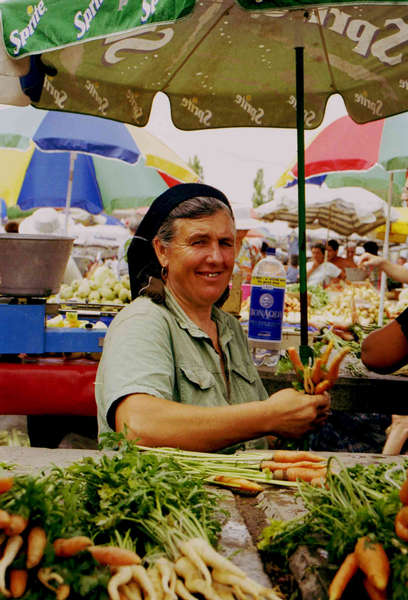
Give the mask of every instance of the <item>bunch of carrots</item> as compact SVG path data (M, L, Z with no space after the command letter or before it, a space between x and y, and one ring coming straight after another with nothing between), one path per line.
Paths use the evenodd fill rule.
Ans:
M0 594L8 598L20 598L25 594L29 578L36 567L35 575L44 586L55 593L56 600L66 600L70 593L70 587L63 579L61 574L48 567L41 568L41 562L44 557L49 540L45 529L37 525L31 527L29 519L20 514L11 514L5 510L0 510L0 545L4 545L2 557L0 561ZM84 536L76 536L68 538L58 538L52 541L53 552L57 558L69 558L85 550L91 554L96 563L115 569L122 566L133 565L139 565L141 561L140 557L133 551L119 547L111 546L93 545L91 538ZM0 490L7 491L12 487L13 478L0 479ZM18 559L18 568L13 567L13 562ZM21 557L25 556L23 567L21 563Z
M345 357L351 350L347 347L341 349L331 360L329 365L328 363L333 347L333 342L330 341L320 356L315 356L312 364L304 365L301 360L297 349L293 347L287 348L287 353L296 374L297 380L295 387L299 387L309 394L320 394L332 388L339 376L340 365Z
M66 524L63 529L57 514L73 507L64 501L67 472L57 471L48 478L9 477L0 481L0 548L0 598L54 598L60 600L82 597L93 599L101 597L111 600L196 600L198 596L204 600L281 600L281 596L273 588L265 587L252 579L230 560L219 553L210 542L211 511L216 509L215 499L204 487L204 483L181 470L175 462L137 451L133 445L131 451L95 462L91 459L69 467L71 473L79 474L82 480L91 481L92 504L84 504L84 521L68 514L71 530L86 532L90 535L64 535ZM56 473L63 478L51 503L39 508L36 504L39 491L42 495ZM174 480L184 478L191 497L178 507L178 495L185 486L181 481L179 491L174 488ZM188 503L205 503L206 519L197 517ZM155 466L150 481L148 469L125 486L135 471L147 464ZM154 501L153 507L149 507L147 494L143 503L138 494L145 484ZM144 533L149 541L140 545L146 553L142 558L133 549ZM102 539L118 540L118 545L96 545L93 538L97 539L100 531ZM118 521L109 527L108 535L105 518L112 521L114 510L118 509ZM98 512L98 507L106 511L106 496L112 498L109 514ZM112 481L112 473L116 476L114 489L108 489L107 480ZM83 498L75 507L81 516ZM125 489L120 489L117 479L122 477ZM164 503L164 491L171 499ZM153 479L156 483L155 490L150 490ZM142 513L137 510L143 504Z
M370 534L358 539L353 552L347 555L329 586L329 600L340 600L348 584L359 569L364 573L363 583L370 600L387 600L387 587L391 571L389 559L381 543L372 538ZM408 471L407 476L399 491L399 497L403 506L398 512L395 518L394 525L396 535L404 542L408 542Z
M264 472L269 471L274 479L293 481L301 480L316 485L322 485L325 479L326 473L326 460L322 457L311 452L307 451L276 450L273 454L273 459L269 460L263 460L261 463L261 468Z

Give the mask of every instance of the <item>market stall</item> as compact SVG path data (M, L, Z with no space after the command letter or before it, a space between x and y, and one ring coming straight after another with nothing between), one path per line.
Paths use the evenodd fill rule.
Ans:
M289 525L294 518L299 524L311 511L310 505L306 511L303 496L309 504L311 495L323 493L309 484L302 484L280 481L263 483L258 492L251 495L212 486L206 486L218 496L218 517L222 524L218 539L218 552L254 582L268 591L263 594L258 587L259 597L272 598L274 593L279 592L282 598L296 597L303 600L327 599L330 584L342 560L347 547L334 558L335 554L326 547L317 547L310 544L311 540L301 535L286 560L283 547L280 561L267 549L273 538L271 533ZM393 570L400 549L406 548L406 541L394 535L395 555L391 559L389 542L385 541L389 525L387 519L393 523L394 516L403 505L397 496L404 480L406 463L403 457L387 457L379 455L319 453L319 460L334 459L333 476L340 481L349 477L352 472L342 473L343 469L357 466L361 478L378 477L378 491L373 490L373 495L394 498L387 511L367 496L365 500L369 511L384 511L383 524L376 523L375 535L385 544ZM106 457L105 469L115 455L112 451L55 450L28 448L0 448L0 463L14 466L8 475L35 477L54 468L64 470L73 467L72 473L80 472L82 459L88 461L82 464L85 479L92 473L92 469L102 457ZM389 598L396 599L404 598L396 591L400 581L404 581L405 574L391 571L389 585ZM350 538L372 532L374 515L370 515L358 532L344 522ZM353 594L364 594L362 578L358 573L342 598L354 598ZM357 524L359 517L358 511L352 509L352 501L355 506L364 501L362 496L350 499L350 518ZM36 498L33 494L31 502L31 514L41 514L43 507L36 513ZM3 498L13 497L6 494L0 497L0 507L4 506ZM70 559L70 570L75 569L74 557ZM49 551L43 560L51 561ZM240 453L237 458L247 457L247 453ZM233 597L240 597L235 588ZM157 458L157 472L161 459ZM149 512L145 512L145 518L149 519ZM57 565L57 572L64 574Z

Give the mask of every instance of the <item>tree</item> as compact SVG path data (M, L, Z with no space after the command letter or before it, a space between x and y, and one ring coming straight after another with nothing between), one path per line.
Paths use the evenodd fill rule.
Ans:
M255 190L252 196L252 204L254 208L255 208L263 204L265 201L264 186L265 188L264 179L264 172L262 168L258 169L254 180L253 181L254 188Z
M253 183L255 190L252 196L252 204L254 208L258 207L266 202L273 200L274 195L274 191L272 186L268 187L266 191L266 198L264 191L265 186L264 179L264 172L262 168L257 170L256 176Z
M198 156L194 155L194 157L193 158L189 158L187 165L197 174L201 181L204 181L204 171Z

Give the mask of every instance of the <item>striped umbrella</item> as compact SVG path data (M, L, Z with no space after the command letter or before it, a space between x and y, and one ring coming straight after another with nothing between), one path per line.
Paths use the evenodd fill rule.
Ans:
M344 236L349 236L354 233L363 236L377 227L386 223L387 205L383 200L374 194L361 188L346 187L335 189L306 185L306 223L310 226L318 226L330 229ZM287 188L282 188L275 193L275 197L271 202L263 204L255 210L257 217L266 220L273 220L278 219L287 221L293 225L297 225L297 187ZM399 217L393 209L391 219L395 220Z

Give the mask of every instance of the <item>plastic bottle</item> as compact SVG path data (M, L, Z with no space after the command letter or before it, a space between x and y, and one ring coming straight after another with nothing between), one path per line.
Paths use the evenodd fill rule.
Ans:
M284 301L286 282L286 272L281 262L275 258L275 248L268 248L266 257L257 263L252 271L248 337L254 363L263 370L274 371L279 359L282 334L282 323L284 311Z

